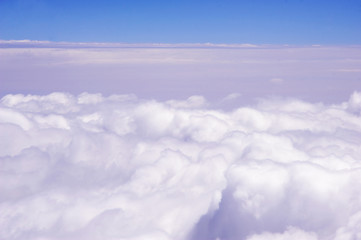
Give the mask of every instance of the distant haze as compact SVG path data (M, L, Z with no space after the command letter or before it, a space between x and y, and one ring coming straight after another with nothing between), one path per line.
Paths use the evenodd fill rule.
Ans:
M260 97L294 97L309 101L317 101L332 103L346 99L353 91L361 90L361 46L302 46L233 44L133 44L99 43L61 43L30 41L0 41L0 96L11 93L34 94L47 94L55 91L76 94L84 92L100 93L104 95L119 94L134 94L141 98L153 98L159 100L182 99L195 95L202 95L212 102L218 102L230 95L237 96L237 102L248 102Z

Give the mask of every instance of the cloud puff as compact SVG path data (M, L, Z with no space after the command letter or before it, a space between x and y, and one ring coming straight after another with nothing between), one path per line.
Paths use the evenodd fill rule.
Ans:
M298 229L296 228L290 227L283 233L271 233L267 232L262 234L256 235L254 235L249 238L246 239L249 240L288 240L293 239L312 240L317 240L317 238L316 234L312 233L308 233Z
M53 93L45 96L29 95L7 95L0 100L0 239L151 239L224 240L245 239L250 240L273 239L354 239L361 234L361 146L361 93L354 92L348 101L334 105L315 104L296 100L264 100L253 106L235 108L231 111L217 110L202 96L195 96L183 101L170 100L164 102L140 99L131 95L114 95L107 97L97 94L84 93L78 96L62 93Z

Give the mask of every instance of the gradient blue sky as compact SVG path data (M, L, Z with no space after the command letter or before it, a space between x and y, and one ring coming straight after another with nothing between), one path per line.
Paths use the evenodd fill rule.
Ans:
M145 0L136 0L118 1L108 0L104 1L96 0L81 1L61 0L0 0L0 38L5 40L18 39L82 42L122 42L137 43L141 42L186 43L204 42L221 43L292 44L361 44L361 0L333 0L329 1L317 0L261 0L243 1L221 0L199 1L185 0L181 1Z

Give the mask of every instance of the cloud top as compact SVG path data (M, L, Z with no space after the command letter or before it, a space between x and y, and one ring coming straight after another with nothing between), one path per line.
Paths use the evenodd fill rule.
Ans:
M336 105L315 104L293 99L269 99L252 106L240 106L231 111L217 110L203 96L194 96L182 101L177 100L161 101L140 99L132 95L114 95L107 97L97 94L84 93L77 96L64 93L54 93L47 95L6 95L0 101L0 239L162 239L166 240L233 239L255 240L310 239L355 239L361 232L361 205L360 201L361 173L361 93L355 91L348 101Z

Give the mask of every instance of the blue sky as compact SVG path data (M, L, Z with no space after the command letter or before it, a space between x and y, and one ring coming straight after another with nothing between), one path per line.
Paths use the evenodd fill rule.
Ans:
M0 0L0 39L10 40L18 39L80 42L119 42L138 43L151 42L174 43L194 43L198 42L227 43L286 44L361 44L361 0L333 0L329 1L301 0L267 0L240 1L224 0L196 1L186 0L182 1L162 0L147 1L143 0L121 1L108 1L93 0L85 1L55 0Z

